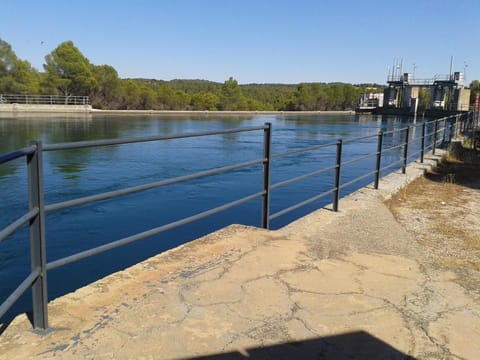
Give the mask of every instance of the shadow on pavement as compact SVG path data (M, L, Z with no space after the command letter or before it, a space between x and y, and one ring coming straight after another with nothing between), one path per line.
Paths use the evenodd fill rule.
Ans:
M302 341L279 344L262 347L247 349L228 353L207 355L194 358L189 358L189 360L205 360L209 359L216 360L252 359L256 360L270 359L274 360L289 359L301 360L312 359L318 360L323 359L370 359L390 359L401 360L414 358L399 351L388 344L364 331L359 331L332 336L310 339Z

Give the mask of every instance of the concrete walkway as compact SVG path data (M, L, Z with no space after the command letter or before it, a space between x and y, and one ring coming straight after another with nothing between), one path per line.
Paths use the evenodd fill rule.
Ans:
M411 357L425 359L480 359L480 296L466 290L455 281L455 274L427 264L413 237L397 222L383 203L384 199L424 171L424 165L414 164L407 169L407 175L394 174L382 180L380 190L363 189L341 200L339 213L321 209L278 231L270 231L235 225L173 250L166 252L49 303L51 331L41 336L29 331L31 325L25 316L18 316L0 336L0 359L71 359L180 359L203 358L226 359L407 359Z

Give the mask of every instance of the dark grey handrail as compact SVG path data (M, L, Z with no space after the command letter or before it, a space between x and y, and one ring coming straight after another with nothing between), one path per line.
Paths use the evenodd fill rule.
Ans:
M0 306L0 319L13 305L32 285L35 280L39 277L40 273L40 268L37 268L30 273L21 283L9 296Z
M18 229L31 220L39 214L39 209L38 207L34 207L34 208L13 222L11 223L0 231L0 242L1 242Z
M0 156L0 164L26 156L28 168L30 210L0 230L0 242L26 224L30 226L32 264L30 273L0 306L0 318L4 315L26 290L32 287L33 293L33 328L46 328L48 324L47 311L46 272L59 267L115 248L201 219L260 197L262 198L262 226L268 229L270 221L318 200L333 193L333 210L337 211L340 190L373 176L375 177L375 188L378 189L379 173L400 166L404 174L408 158L420 153L422 162L426 150L431 149L434 155L437 145L446 141L447 121L454 118L463 125L464 115L452 116L387 131L381 131L377 134L348 139L344 141L340 140L334 143L321 144L271 155L271 123L260 126L166 136L157 136L123 139L110 139L43 145L39 142L34 142L28 147ZM44 206L43 195L42 155L43 151L58 151L90 147L128 144L245 132L264 130L264 149L262 158L232 165L202 171L192 174L56 203ZM68 208L163 186L219 174L259 164L263 165L262 190L258 192L188 217L119 239L115 241L46 263L45 253L44 218L47 212ZM270 162L274 159L336 146L335 164L270 185ZM334 170L334 186L329 190L270 215L270 191L276 189ZM378 138L376 151L342 162L342 144L360 142L374 137ZM376 157L375 169L342 184L340 177L341 167ZM416 137L409 138L409 129L422 126L421 150L408 153L409 142L413 142ZM383 135L405 131L405 139L400 140L399 144L383 149ZM385 166L381 166L382 154L400 148L404 148L400 159ZM426 132L425 127L432 123L435 127L433 132ZM449 123L449 141L452 137L453 125ZM429 144L424 144L427 137L433 138ZM460 130L455 125L455 133Z
M287 180L282 181L271 185L269 189L274 189L286 186L299 181L330 171L335 169L337 167L335 166L330 166L332 167L325 168L303 175Z
M17 150L0 156L0 164L2 164L18 158L24 157L24 156L32 154L36 150L36 146L30 146L22 149Z
M49 212L82 205L89 203L108 199L156 188L164 186L187 181L215 175L263 163L267 160L265 159L260 159L229 166L222 167L193 174L164 180L160 181L118 190L103 193L84 197L48 205L45 206L45 211Z
M243 198L203 212L196 215L192 216L158 227L124 238L82 252L50 262L46 266L47 270L51 270L64 265L75 262L88 257L99 254L106 251L155 235L198 220L203 218L220 212L262 196L265 192L259 192Z
M274 154L271 156L273 160L273 158L277 158L284 157L301 153L303 153L316 150L328 147L333 146L337 143L328 143L326 144L322 144L308 147L289 151L280 153Z
M196 132L178 135L141 137L135 138L115 139L95 140L53 144L46 144L43 148L44 151L49 151L68 150L89 147L96 147L128 144L135 143L158 141L188 138L227 134L262 130L266 129L266 126L258 126L254 127L239 128L223 130L203 132Z

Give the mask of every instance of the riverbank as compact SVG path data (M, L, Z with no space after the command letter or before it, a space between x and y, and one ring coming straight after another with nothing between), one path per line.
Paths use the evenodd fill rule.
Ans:
M92 114L119 115L151 115L174 116L244 116L267 115L314 115L318 114L327 115L344 115L355 114L355 111L212 111L180 110L106 110L92 109Z
M443 267L411 230L394 217L385 202L398 200L394 194L408 196L408 184L421 177L427 168L436 165L441 156L429 156L426 164L412 163L407 168L407 175L395 173L382 178L379 191L368 186L342 199L339 213L321 209L277 231L235 225L156 256L123 271L114 274L49 303L50 323L53 331L38 335L28 331L30 324L26 316L19 316L10 324L5 324L0 340L0 359L23 358L147 358L175 359L290 358L354 358L358 359L415 358L429 359L450 358L475 359L479 357L480 314L479 273L473 269L465 270ZM434 204L418 212L405 214L405 222L422 222L440 204ZM469 196L461 199L463 206L474 208L480 194L478 183L464 189L469 191ZM421 230L424 237L436 236L435 227ZM480 221L475 217L463 225L475 231L470 221ZM470 283L462 282L461 272ZM438 181L433 185L446 186Z
M51 105L29 104L0 104L0 115L13 117L24 115L33 115L37 114L43 116L63 114L90 114L113 115L117 116L122 115L128 116L149 115L172 116L240 116L271 115L314 115L319 114L326 115L344 115L355 114L355 111L222 111L178 110L103 110L92 108L91 105Z

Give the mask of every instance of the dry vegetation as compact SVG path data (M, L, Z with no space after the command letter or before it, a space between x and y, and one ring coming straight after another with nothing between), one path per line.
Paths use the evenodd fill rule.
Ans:
M415 181L394 196L387 204L398 221L403 224L408 231L414 234L417 241L426 251L427 256L433 263L456 270L475 270L480 271L480 160L477 151L462 149L457 158L446 156L436 169L425 176Z

